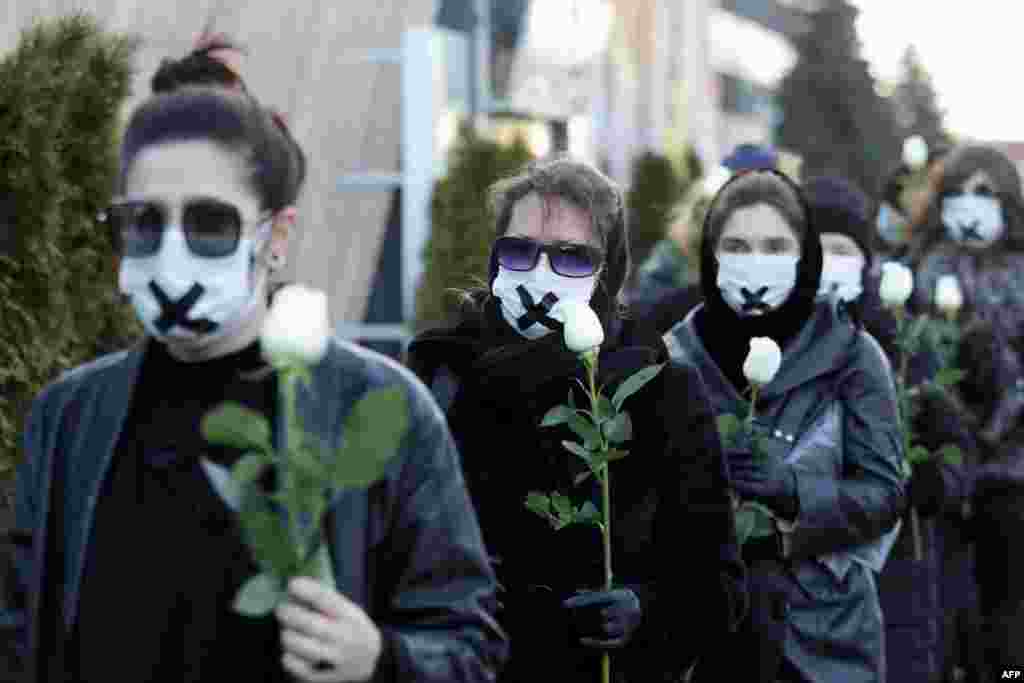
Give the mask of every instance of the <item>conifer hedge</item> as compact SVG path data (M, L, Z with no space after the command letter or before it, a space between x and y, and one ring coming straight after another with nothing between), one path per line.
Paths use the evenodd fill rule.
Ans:
M448 174L435 185L431 206L432 228L424 254L424 276L417 292L416 311L416 330L453 323L459 310L459 297L455 291L486 285L490 247L495 237L495 219L488 203L488 189L495 181L518 172L533 158L522 139L508 146L478 136L469 127L463 127L451 153Z
M0 287L0 480L8 482L20 455L20 438L27 408L43 386L66 369L130 343L138 333L137 324L117 293L115 261L109 238L95 219L109 201L117 171L117 141L120 111L130 91L137 39L107 32L91 16L80 14L40 21L23 31L14 52L0 56Z
M678 174L671 160L664 155L648 150L637 157L633 162L630 186L626 196L631 243L631 253L634 265L643 263L656 243L666 238L676 206L681 199L685 188L684 180Z

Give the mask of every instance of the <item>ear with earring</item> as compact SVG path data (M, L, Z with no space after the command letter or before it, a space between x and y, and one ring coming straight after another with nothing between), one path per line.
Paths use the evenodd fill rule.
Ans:
M281 269L284 264L284 259L282 255L275 251L269 251L266 258L266 264L271 271L276 271Z

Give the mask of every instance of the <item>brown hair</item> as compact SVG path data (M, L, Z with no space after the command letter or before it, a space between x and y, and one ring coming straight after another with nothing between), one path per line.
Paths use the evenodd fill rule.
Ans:
M490 203L496 217L496 238L503 236L508 230L516 202L535 192L543 199L558 197L587 212L590 218L593 235L598 239L604 254L604 265L591 303L602 320L622 312L620 296L631 266L624 196L619 185L590 164L564 156L534 161L517 175L497 181L490 189ZM489 282L493 282L497 274L496 256L491 252Z
M1024 250L1024 199L1022 195L1021 178L1013 162L995 148L979 145L964 145L953 150L934 167L930 173L927 199L916 207L910 225L911 259L916 265L929 249L944 238L944 227L942 221L942 202L945 194L958 190L966 180L980 171L988 175L995 185L996 195L1001 202L1006 230L1000 244L1016 251Z
M712 204L707 215L703 239L710 239L712 247L716 246L725 224L735 211L756 205L765 204L775 208L797 235L798 241L802 241L808 217L804 204L795 187L775 173L754 171L741 174L723 188Z

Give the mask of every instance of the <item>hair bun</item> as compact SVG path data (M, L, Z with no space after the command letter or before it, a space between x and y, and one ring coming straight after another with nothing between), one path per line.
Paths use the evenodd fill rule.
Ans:
M190 53L179 59L166 58L161 61L158 70L151 80L151 90L155 93L167 92L188 86L215 86L247 92L242 73L242 62L245 53L243 49L232 43L225 34L204 31L196 40Z

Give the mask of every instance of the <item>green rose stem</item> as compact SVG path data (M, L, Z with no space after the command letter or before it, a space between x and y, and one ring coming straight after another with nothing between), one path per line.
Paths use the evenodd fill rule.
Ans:
M750 382L751 392L751 397L748 414L746 420L747 428L748 426L748 433L753 427L754 420L756 416L756 405L759 393L760 385L754 382Z
M902 423L904 458L908 458L911 451L910 412L910 396L906 385L907 381L909 354L906 348L902 348L900 355L900 368L896 379L898 387L898 406ZM915 506L909 505L909 512L914 561L920 563L923 559L923 554L919 514ZM906 322L903 307L894 308L894 313L898 321L899 331L902 337L906 327Z
M282 488L285 496L289 503L298 503L295 488L294 476L288 461L294 447L294 438L302 433L302 427L299 421L297 402L298 385L300 381L300 374L294 366L290 365L280 368L280 389L286 412L286 432L284 436L284 452L288 455L280 461L278 470L282 477ZM297 513L292 504L289 504L287 524L291 537L298 550L298 557L305 557L305 545L296 519Z
M609 463L606 461L599 466L599 477L602 489L602 507L601 512L602 518L600 529L602 533L604 562L604 589L608 591L612 590L613 581L611 543L611 504ZM583 359L587 369L589 389L589 398L595 421L599 415L599 394L596 383L597 354L595 350L583 354ZM610 657L606 650L602 655L601 664L601 683L610 683ZM599 430L601 452L608 452L609 445L603 430Z

